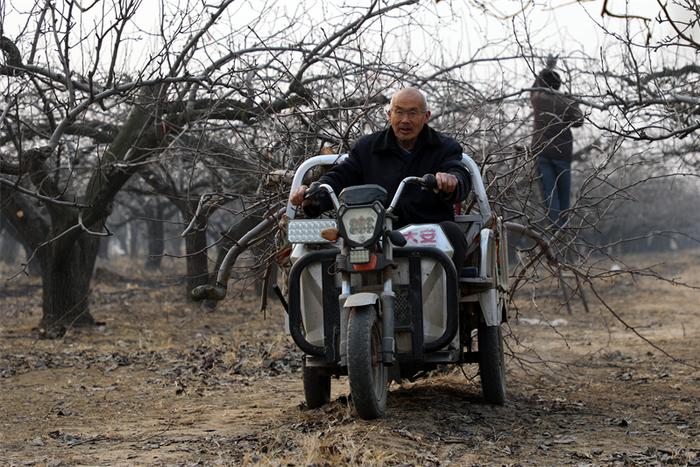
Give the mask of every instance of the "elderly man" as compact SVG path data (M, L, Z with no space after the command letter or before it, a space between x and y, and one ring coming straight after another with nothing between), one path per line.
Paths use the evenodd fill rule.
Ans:
M395 227L420 223L439 223L455 249L453 260L459 274L464 262L467 246L464 236L454 221L453 204L465 199L470 189L469 174L461 163L462 148L455 140L434 130L427 124L431 114L424 95L416 88L404 88L393 95L388 113L389 128L360 138L352 148L349 157L326 174L318 181L329 184L337 194L345 187L362 184L378 184L387 190L390 200L402 179L408 176L422 176L426 174L435 174L438 186L436 192L427 191L413 185L407 186L395 211L398 217ZM298 206L302 204L307 187L302 186L290 196L291 203Z

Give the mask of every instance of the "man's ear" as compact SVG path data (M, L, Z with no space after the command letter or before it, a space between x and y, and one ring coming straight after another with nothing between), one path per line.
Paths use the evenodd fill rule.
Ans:
M430 112L429 110L425 112L424 117L424 123L427 123L431 115L431 110Z

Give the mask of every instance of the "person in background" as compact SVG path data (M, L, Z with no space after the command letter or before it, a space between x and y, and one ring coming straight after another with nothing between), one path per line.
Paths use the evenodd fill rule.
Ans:
M541 89L532 91L530 98L534 113L534 129L532 137L532 150L537 160L543 191L543 196L547 215L552 224L562 227L566 224L566 212L570 208L571 169L573 142L572 127L580 127L583 122L583 115L575 101L568 97L556 92L561 87L562 81L558 73L549 66L539 73L532 87Z

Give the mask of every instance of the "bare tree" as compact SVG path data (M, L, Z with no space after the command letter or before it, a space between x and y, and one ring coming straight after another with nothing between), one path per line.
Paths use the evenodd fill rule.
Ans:
M146 4L136 0L97 2L88 5L66 0L59 2L38 2L25 13L13 13L25 23L13 38L2 32L0 75L6 85L0 137L0 208L41 264L44 289L43 335L58 336L69 326L93 322L87 308L91 275L99 237L111 234L110 213L124 187L169 199L186 224L195 219L186 236L188 288L209 280L210 270L253 220L271 213L287 200L286 185L264 186L263 180L269 172L294 169L304 158L327 149L343 153L360 134L385 126L384 109L392 90L409 84L426 91L434 117L431 124L456 136L482 167L492 201L505 218L540 238L548 253L532 249L520 268L549 267L546 258L559 251L558 260L585 281L595 276L584 266L594 254L606 254L618 236L639 236L638 232L615 233L615 214L643 191L645 181L697 176L697 69L693 63L672 62L659 67L652 59L655 49L698 51L693 22L683 23L664 2L658 19L675 31L655 43L642 32L651 21L611 12L605 2L602 17L639 25L622 34L605 29L612 41L599 57L535 44L527 16L535 4L527 1L505 16L485 2L466 2L471 14L483 14L501 23L508 33L468 52L433 54L396 45L411 34L438 32L432 4L419 4L416 0L374 1L363 7L329 5L323 12L285 9L278 3L201 4L184 16L161 1L156 32L143 27L138 19ZM566 229L554 233L548 230L532 152L528 147L532 129L528 95L534 74L553 52L567 84L565 91L585 109L588 121L578 135L575 194ZM683 0L674 5L697 16L697 3ZM263 259L273 257L271 240Z
M365 8L355 8L327 30L312 33L298 25L303 12L298 12L280 25L265 21L277 14L276 6L267 6L253 22L231 31L223 23L231 20L231 0L214 7L203 4L185 18L162 2L160 26L153 50L129 74L119 72L119 62L129 63L127 32L138 30L136 20L142 1L94 2L87 6L70 1L37 3L25 17L26 25L14 40L3 35L0 46L6 59L0 70L7 82L1 139L4 145L0 163L2 211L32 248L42 267L43 291L42 336L60 336L67 326L93 323L88 310L89 285L100 236L109 235L107 221L114 198L134 174L156 163L171 168L170 161L180 158L180 146L194 147L193 175L204 163L216 165L222 154L212 157L190 142L200 140L216 123L218 145L236 142L255 145L246 157L267 153L283 141L263 143L250 137L261 137L256 127L267 120L267 132L293 119L304 122L309 108L323 111L365 104L376 92L374 88L358 89L367 83L354 82L351 90L338 93L322 84L351 70L366 70L369 65L358 60L359 46L347 47L372 23L388 13L412 5L416 0L408 0L385 6L376 1ZM265 160L232 158L227 160L226 177L251 176L250 164L264 170ZM192 201L202 193L198 175L185 181L189 188L184 201L192 210ZM289 153L284 152L266 164L293 164ZM206 246L199 238L190 250L198 251Z

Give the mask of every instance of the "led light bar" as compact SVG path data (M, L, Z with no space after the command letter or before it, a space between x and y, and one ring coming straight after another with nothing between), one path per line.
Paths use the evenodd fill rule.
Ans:
M324 239L320 234L323 230L331 228L336 228L336 219L295 219L289 221L288 228L288 239L290 243L317 243L329 243L329 240Z
M370 254L369 250L365 249L351 249L349 257L351 264L362 264L370 262Z

